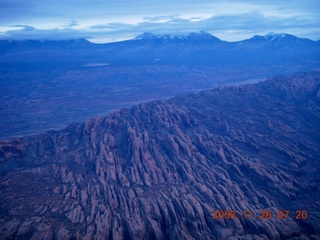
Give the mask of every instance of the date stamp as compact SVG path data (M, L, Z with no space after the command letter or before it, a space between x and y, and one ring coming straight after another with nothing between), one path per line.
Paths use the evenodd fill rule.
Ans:
M211 215L214 220L216 220L233 219L231 220L243 218L244 219L255 219L253 218L264 220L269 220L273 218L281 219L285 219L290 218L300 220L304 220L308 218L308 212L305 210L298 210L294 211L284 210L279 210L276 212L271 212L273 211L266 209L268 210L261 210L257 212L253 212L252 210L243 210L242 212L238 212L234 210L213 210Z

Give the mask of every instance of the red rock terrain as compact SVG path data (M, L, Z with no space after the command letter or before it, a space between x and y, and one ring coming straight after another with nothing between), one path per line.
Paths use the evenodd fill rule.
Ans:
M167 101L154 101L114 112L106 117L99 117L80 124L74 124L63 130L49 132L41 135L0 141L0 233L1 239L294 239L320 239L320 179L319 175L320 145L320 72L298 73L289 77L275 77L264 82L252 85L219 88L194 94L179 96ZM236 219L212 219L213 210L235 210L237 215ZM290 210L288 218L278 218L279 210ZM299 212L309 213L299 217ZM267 215L260 211L270 210ZM245 218L244 211L248 213Z

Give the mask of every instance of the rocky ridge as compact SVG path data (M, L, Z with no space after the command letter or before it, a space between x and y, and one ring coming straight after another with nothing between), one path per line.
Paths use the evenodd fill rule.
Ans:
M98 117L81 124L74 124L61 131L53 131L41 135L0 141L0 235L7 239L239 239L301 239L320 239L319 165L320 150L320 71L284 77L276 77L255 85L225 87L177 97L167 101L154 101L114 112L107 117ZM304 220L294 218L280 219L276 216L277 211L285 209L295 214L297 210L307 210L308 218ZM212 219L212 212L214 210L235 210L240 217L235 219ZM269 219L242 217L241 212L251 210L255 216L259 216L261 209L273 211L273 217Z

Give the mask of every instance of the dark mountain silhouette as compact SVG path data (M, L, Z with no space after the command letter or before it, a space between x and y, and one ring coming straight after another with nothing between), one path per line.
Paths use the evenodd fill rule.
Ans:
M136 37L135 40L146 41L157 41L158 43L165 44L177 42L181 44L182 43L193 43L200 44L198 43L211 44L218 44L223 42L227 43L224 41L222 41L216 37L206 32L202 31L199 33L190 33L187 35L172 35L168 34L164 35L155 35L149 32L144 33Z
M98 117L81 124L74 124L61 131L52 131L42 135L0 141L0 156L1 181L0 190L0 235L5 239L219 239L318 239L320 235L319 168L320 150L320 72L308 72L286 77L276 77L254 85L223 87L194 94L182 95L166 101L153 101L113 112L106 117ZM236 211L236 219L212 219L213 210ZM287 218L284 212L289 211Z
M155 35L151 33L144 33L133 40L104 44L93 44L84 39L55 41L47 40L42 41L32 40L19 41L7 40L0 41L0 46L1 62L12 61L18 57L20 61L28 60L49 62L52 61L72 62L75 64L83 63L94 59L97 61L107 61L112 64L176 64L209 65L217 64L222 65L226 64L230 65L235 64L253 62L257 59L261 61L267 56L269 61L280 58L285 65L289 59L299 62L319 60L320 47L319 43L308 39L302 39L289 34L275 34L271 33L264 36L256 36L247 40L236 42L230 42L222 41L208 33L203 32L186 35ZM247 53L250 49L258 52L258 54ZM264 60L263 64L269 63ZM294 54L290 50L295 50Z

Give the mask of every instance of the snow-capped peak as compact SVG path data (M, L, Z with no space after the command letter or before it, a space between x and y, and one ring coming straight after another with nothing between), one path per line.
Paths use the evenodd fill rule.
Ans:
M275 40L279 40L287 38L293 38L294 36L289 34L281 33L279 34L271 32L263 36L266 40L271 41Z
M160 35L162 34L156 35L155 34L148 32L144 33L140 35L135 38L137 40L147 40L158 39L162 39L165 41L177 40L182 41L190 40L201 41L205 41L220 40L207 32L202 31L197 33L193 32L190 33L185 35L176 35L170 34Z

